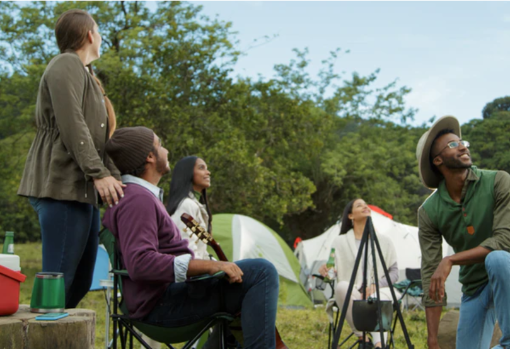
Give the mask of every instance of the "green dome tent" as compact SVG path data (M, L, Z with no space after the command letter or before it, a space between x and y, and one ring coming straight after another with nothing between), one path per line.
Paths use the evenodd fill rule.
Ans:
M312 304L303 285L299 282L300 267L299 262L289 247L281 237L265 225L254 219L243 215L235 214L217 214L213 216L213 236L216 242L218 242L229 261L236 261L241 259L254 258L263 258L269 260L276 268L280 277L280 288L279 303L284 305L293 306L311 306ZM213 250L209 247L211 254L215 256Z

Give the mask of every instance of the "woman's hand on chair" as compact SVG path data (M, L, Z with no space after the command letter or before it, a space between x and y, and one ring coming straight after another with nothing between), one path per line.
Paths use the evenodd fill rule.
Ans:
M326 277L328 274L329 269L325 263L324 265L320 266L318 272L319 270L320 275L323 275L321 276ZM336 268L333 268L333 269L335 272L336 274Z

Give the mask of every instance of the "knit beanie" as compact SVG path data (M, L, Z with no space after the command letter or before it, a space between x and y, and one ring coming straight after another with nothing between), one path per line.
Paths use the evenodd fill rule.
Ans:
M131 127L120 128L115 131L110 139L106 142L105 150L108 155L122 174L129 173L145 164L146 159L148 155L153 148L154 140L154 133L151 129L141 126Z

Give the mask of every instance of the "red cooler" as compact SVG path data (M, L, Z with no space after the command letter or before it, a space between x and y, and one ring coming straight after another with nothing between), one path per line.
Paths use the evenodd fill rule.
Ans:
M21 274L19 266L19 256L14 255L0 254L0 288L2 291L2 297L0 297L0 316L11 315L18 311L19 304L20 283L25 281L26 277L25 275Z

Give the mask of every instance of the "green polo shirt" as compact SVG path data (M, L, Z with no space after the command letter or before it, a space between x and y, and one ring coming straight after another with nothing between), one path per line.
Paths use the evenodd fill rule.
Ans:
M481 246L491 250L510 250L510 175L503 171L490 171L480 170L473 166L469 171L462 191L460 204L455 202L450 198L443 179L436 191L428 198L420 208L418 213L419 237L422 254L422 277L424 292L424 305L429 306L439 306L428 295L431 277L442 259L442 237L453 247L455 253ZM463 293L470 295L474 294L478 288L487 282L487 274L483 263L461 266L459 274L459 280L463 285L462 289Z

